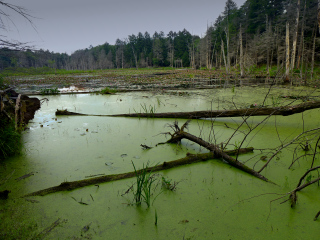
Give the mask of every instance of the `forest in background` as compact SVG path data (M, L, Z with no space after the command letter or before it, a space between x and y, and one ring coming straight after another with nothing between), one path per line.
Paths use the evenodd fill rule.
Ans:
M107 43L97 46L79 50L69 55L65 53L58 53L42 50L20 50L4 47L0 49L0 70L9 70L18 71L24 68L44 68L74 70L87 70L121 68L169 67L190 67L195 69L202 68L223 68L228 73L236 69L241 69L241 75L250 72L254 67L265 66L266 73L273 74L282 68L298 73L308 71L312 77L316 63L320 61L319 51L320 43L317 37L318 28L317 15L318 1L314 0L247 0L240 8L231 0L226 0L225 9L212 25L208 25L204 36L194 36L185 29L178 32L156 32L151 36L148 32L129 35L126 39L117 39L114 45Z

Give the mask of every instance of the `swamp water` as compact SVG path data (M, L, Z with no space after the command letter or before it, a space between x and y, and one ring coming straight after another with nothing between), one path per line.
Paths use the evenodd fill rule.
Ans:
M80 180L93 175L122 173L133 171L132 161L138 169L149 162L150 166L184 157L187 152L195 153L207 151L184 139L180 146L169 144L154 147L157 143L169 140L162 133L170 131L166 124L172 124L175 119L150 119L74 116L59 116L56 121L54 113L56 109L66 109L76 112L90 114L115 114L144 111L143 109L153 109L157 112L188 111L229 108L233 107L232 100L242 107L261 102L268 88L244 88L175 92L151 93L141 92L112 95L94 95L87 94L48 96L49 101L43 104L23 135L24 147L24 155L6 161L0 165L0 190L7 189L11 190L8 200L0 200L0 239L259 239L308 239L317 238L320 233L319 221L313 221L314 216L320 209L319 193L316 185L309 187L298 193L298 202L296 208L291 210L289 202L280 204L286 197L279 201L271 201L294 189L301 176L310 166L310 160L301 159L291 170L287 170L292 160L292 151L283 150L278 159L274 159L262 174L279 185L274 185L253 177L218 160L212 160L158 172L152 199L153 203L149 209L145 203L140 206L133 205L133 192L123 195L135 182L135 178L122 180L78 189L70 192L60 192L41 197L19 198L24 194L58 185L62 182ZM280 145L277 130L282 140L291 139L301 133L303 128L308 129L319 127L320 117L318 109L303 113L304 127L301 120L302 114L285 117L272 117L250 134L243 147L268 148ZM221 118L212 123L207 120L194 120L190 123L189 132L206 140L214 140L219 143L229 138L242 119L238 118L229 119ZM253 153L238 157L242 161L248 160L247 164L251 167L258 161L254 169L258 169L265 163L257 160L262 156L258 149ZM174 191L161 189L161 176L179 183ZM249 119L249 124L258 124L264 117L254 117ZM244 135L237 134L230 143L237 145ZM287 89L277 89L274 96L289 94ZM140 143L153 147L149 150L142 150ZM19 181L19 177L29 173L34 174ZM268 98L269 104L277 104L274 99ZM157 226L155 226L155 211L157 216ZM186 120L179 120L180 127ZM318 158L315 165L319 165Z

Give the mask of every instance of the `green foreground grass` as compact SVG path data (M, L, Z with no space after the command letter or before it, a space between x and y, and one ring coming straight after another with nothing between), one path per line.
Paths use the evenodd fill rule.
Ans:
M15 127L13 122L8 120L2 116L0 114L0 160L6 159L7 158L11 156L19 154L21 151L22 144L21 141L21 134L16 131Z

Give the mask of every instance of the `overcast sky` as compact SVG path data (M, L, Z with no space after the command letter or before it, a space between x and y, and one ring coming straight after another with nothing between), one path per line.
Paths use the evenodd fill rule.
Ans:
M14 25L7 19L3 19L5 24L9 26L6 32L0 29L0 35L8 36L9 39L14 39L23 42L29 42L37 48L57 52L70 54L76 50L107 43L114 45L117 38L124 39L129 35L147 32L152 36L155 31L159 32L162 31L166 34L171 30L177 32L186 29L192 34L200 36L206 32L207 22L210 24L215 21L218 16L224 9L225 1L215 0L3 0L6 2L23 7L28 9L28 13L35 17L32 19L36 29L35 31L26 20L1 6L2 10L7 11L15 25ZM242 6L245 0L233 0L237 3L238 7Z

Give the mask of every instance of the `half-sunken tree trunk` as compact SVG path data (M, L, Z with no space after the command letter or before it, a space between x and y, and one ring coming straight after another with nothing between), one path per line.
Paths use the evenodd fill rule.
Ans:
M182 112L153 113L131 113L127 114L105 115L100 115L86 114L71 112L67 110L57 110L55 115L73 115L90 116L113 117L125 117L148 118L169 118L192 119L208 118L229 117L257 116L279 115L283 116L287 116L298 113L317 108L320 108L320 101L309 101L296 105L290 106L286 106L270 108L248 108L244 109L222 110L204 111Z

